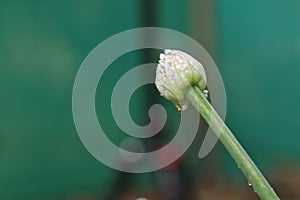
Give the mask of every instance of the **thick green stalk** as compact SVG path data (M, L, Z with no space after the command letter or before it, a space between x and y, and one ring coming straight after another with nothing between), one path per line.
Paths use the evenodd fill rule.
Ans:
M192 87L186 94L187 99L200 113L203 117L208 123L212 129L218 136L220 140L231 155L241 170L248 180L250 186L250 183L254 190L262 200L279 200L279 198L274 191L255 164L251 159L238 141L233 134L220 117L204 95L198 87Z

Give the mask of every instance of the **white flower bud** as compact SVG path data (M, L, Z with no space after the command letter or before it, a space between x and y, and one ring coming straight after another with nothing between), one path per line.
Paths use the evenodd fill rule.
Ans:
M160 54L160 58L159 63L157 67L156 74L155 84L161 95L167 99L173 102L179 110L178 104L179 106L184 100L185 94L190 86L198 86L203 92L206 87L206 77L204 69L201 63L195 59L191 56L181 51L177 50L170 50L168 49L164 51L164 53Z

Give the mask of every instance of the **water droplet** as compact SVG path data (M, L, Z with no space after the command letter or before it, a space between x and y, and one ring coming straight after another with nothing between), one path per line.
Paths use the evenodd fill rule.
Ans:
M181 105L181 111L183 111L187 110L188 106L187 104L183 104L185 105Z
M253 186L252 185L249 181L248 184L249 186Z
M239 164L237 167L240 168Z
M208 97L208 90L203 90L203 93L206 98Z
M180 112L187 110L188 106L188 104L184 104L178 103L180 104L175 104L176 109Z
M165 54L161 53L160 55L160 59L163 60L164 60L165 56Z
M172 53L172 50L168 49L165 49L164 53L167 54Z

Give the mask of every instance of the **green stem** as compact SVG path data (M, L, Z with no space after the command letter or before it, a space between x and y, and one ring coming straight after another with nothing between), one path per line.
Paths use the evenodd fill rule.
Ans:
M207 122L212 129L218 136L220 140L231 155L241 170L248 180L249 184L253 186L254 190L259 196L263 200L279 200L279 198L274 191L267 181L238 141L233 134L220 117L204 95L198 87L192 87L186 94L187 99L200 113Z

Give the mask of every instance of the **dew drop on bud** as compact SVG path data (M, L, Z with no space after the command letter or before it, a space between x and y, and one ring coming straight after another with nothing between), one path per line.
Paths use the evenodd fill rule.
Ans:
M204 95L207 99L208 95L208 90L203 90Z
M176 104L175 106L177 110L177 111L181 112L187 110L188 106L188 104Z

